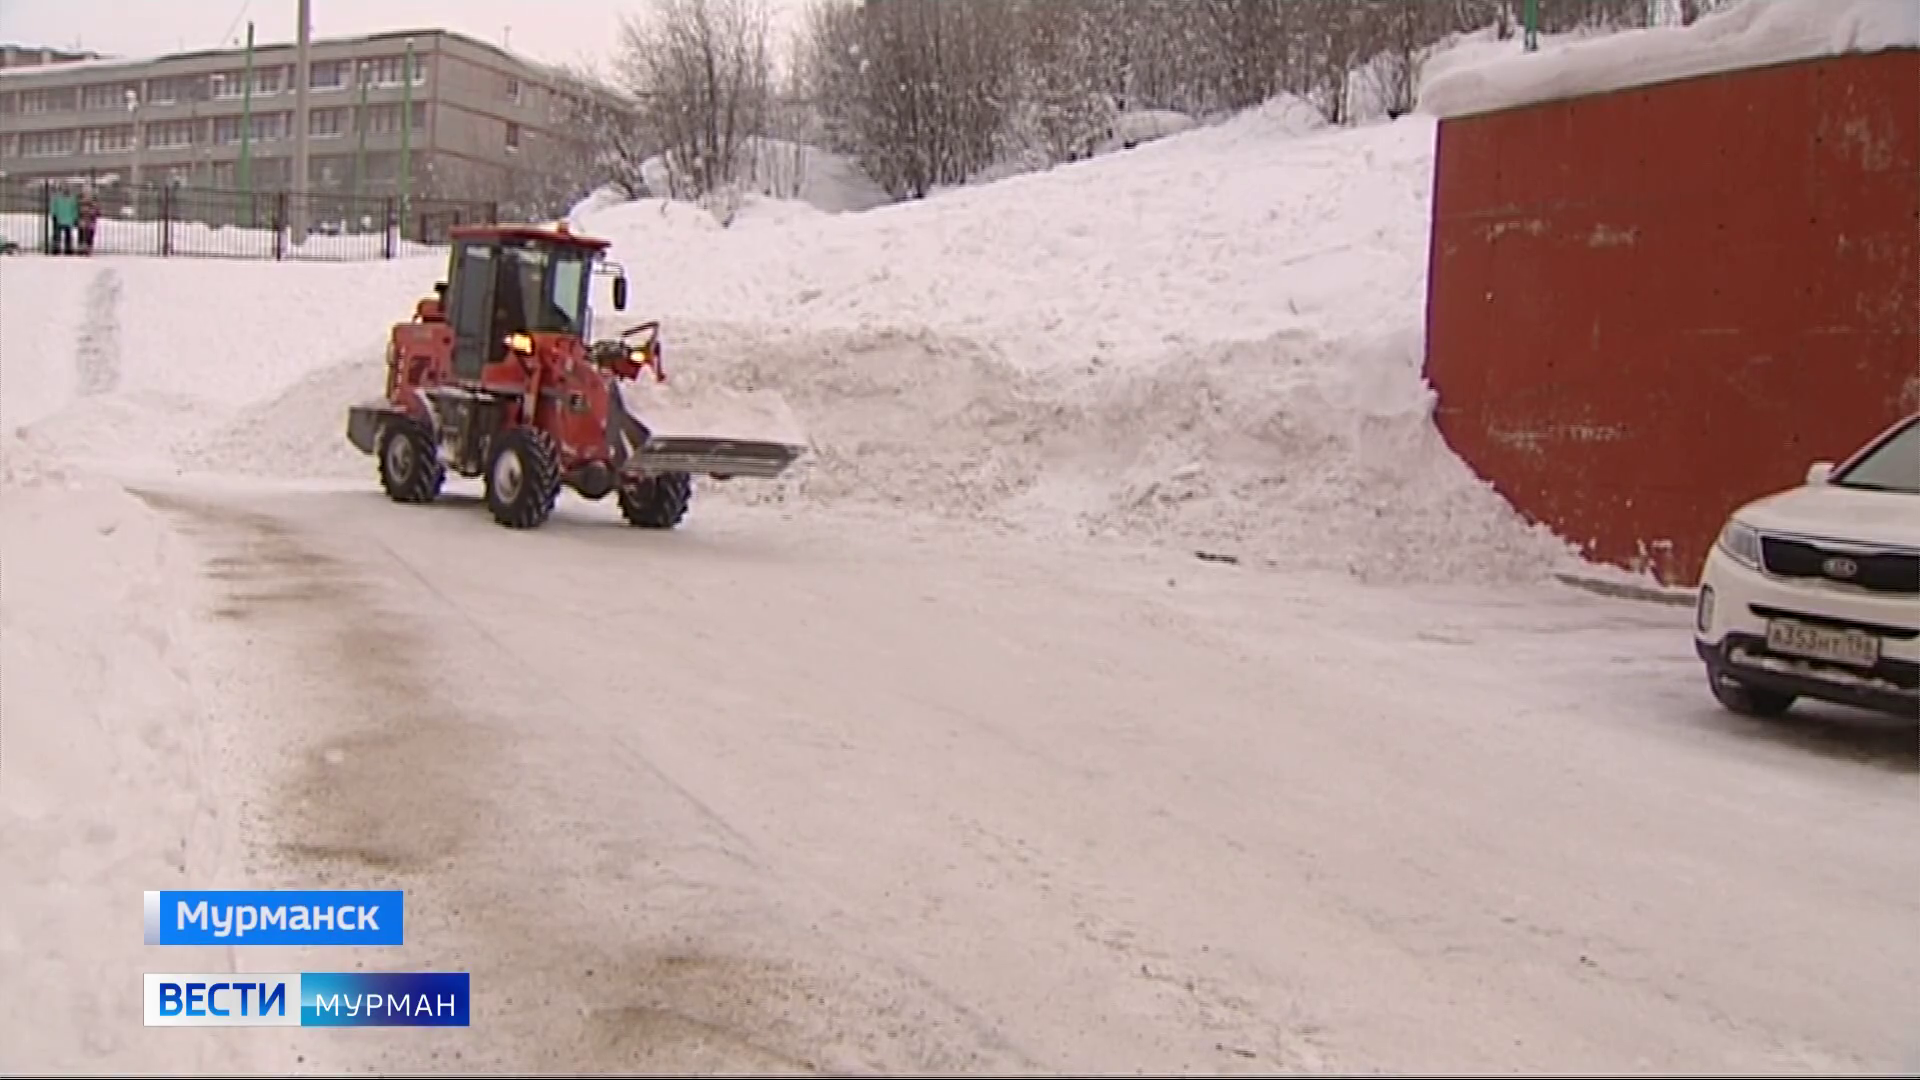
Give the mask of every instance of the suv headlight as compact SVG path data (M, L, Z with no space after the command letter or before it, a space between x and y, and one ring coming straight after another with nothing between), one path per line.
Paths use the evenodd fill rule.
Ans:
M1723 528L1718 540L1718 545L1729 557L1750 568L1759 569L1762 563L1760 536L1755 529L1736 520L1729 520Z

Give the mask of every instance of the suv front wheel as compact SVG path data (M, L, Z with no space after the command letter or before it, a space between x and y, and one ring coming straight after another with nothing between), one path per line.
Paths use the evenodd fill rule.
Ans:
M1722 706L1737 714L1758 718L1776 718L1787 713L1797 699L1794 695L1752 687L1728 676L1709 673L1709 683L1713 695Z

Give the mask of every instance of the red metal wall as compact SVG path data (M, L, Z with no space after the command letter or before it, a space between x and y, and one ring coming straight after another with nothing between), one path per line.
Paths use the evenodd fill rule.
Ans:
M1437 140L1425 370L1438 395L1438 424L1448 443L1520 510L1610 564L1651 567L1664 582L1690 584L1728 511L1750 498L1800 482L1814 459L1839 459L1905 412L1920 408L1920 52L1906 50L1769 67L1444 121Z

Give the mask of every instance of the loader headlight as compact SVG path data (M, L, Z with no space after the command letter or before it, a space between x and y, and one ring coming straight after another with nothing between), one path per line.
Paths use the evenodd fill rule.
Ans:
M512 350L524 354L531 354L534 350L534 343L529 335L522 333L517 333L510 336L507 340L508 347Z
M1761 547L1759 534L1755 529L1736 520L1730 520L1725 524L1718 540L1718 545L1730 558L1752 569L1758 569L1761 564Z

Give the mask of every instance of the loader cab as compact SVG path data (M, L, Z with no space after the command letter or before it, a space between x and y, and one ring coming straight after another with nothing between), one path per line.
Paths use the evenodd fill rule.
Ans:
M590 289L595 270L603 261L607 243L559 231L505 227L476 227L455 230L445 293L445 318L454 334L452 369L455 380L477 382L487 366L507 359L509 338L516 334L561 334L587 341L591 332ZM616 308L625 308L625 278L619 277L614 288Z

